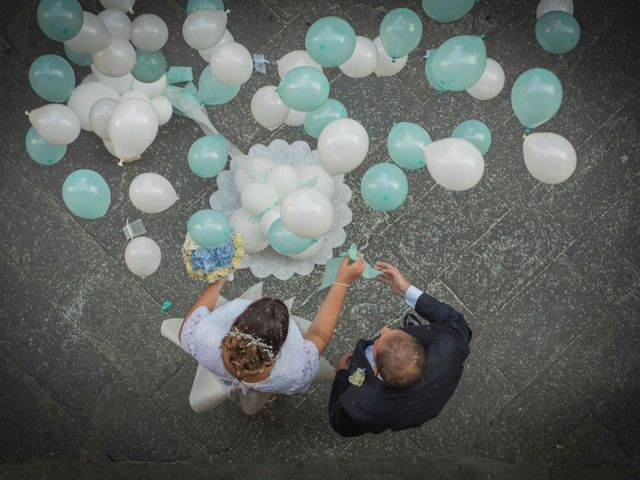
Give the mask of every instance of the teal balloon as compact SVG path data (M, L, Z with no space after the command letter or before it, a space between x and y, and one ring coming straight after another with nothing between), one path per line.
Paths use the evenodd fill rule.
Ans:
M278 94L285 104L294 110L307 112L318 109L328 98L330 89L328 80L324 74L315 68L303 66L295 68L286 73L279 85L277 90Z
M527 128L534 128L546 122L556 114L562 104L563 90L560 81L557 76L547 69L535 68L521 74L512 86L511 97L512 107L521 124Z
M131 73L135 79L141 82L149 83L157 81L167 70L167 62L165 56L161 51L146 52L136 49L136 64Z
M193 214L188 221L187 226L189 234L194 242L198 245L205 248L212 248L220 246L226 242L230 236L230 228L228 220L221 212L210 209L203 209Z
M421 40L423 30L421 21L418 15L412 10L405 8L397 8L388 12L383 19L379 28L381 42L385 50L392 58L397 59L405 56L415 49Z
M346 108L342 103L337 100L329 98L318 108L307 113L304 122L304 129L307 134L318 139L322 131L329 123L335 120L348 117L348 113Z
M64 49L65 54L70 61L77 65L85 67L90 66L93 62L92 58L92 54L88 53L82 53L76 52L70 49L64 44L63 50Z
M401 167L410 170L416 170L425 167L424 148L433 141L425 129L416 124L408 122L400 122L393 126L387 138L387 147L390 156L395 163Z
M188 154L188 163L190 168L195 175L204 178L208 178L215 177L226 166L228 152L223 135L210 135L201 138L195 141L190 148Z
M77 0L41 0L37 9L37 23L44 34L49 38L56 41L64 41L69 40L77 35L80 31L84 20L83 8Z
M347 61L352 55L355 49L356 43L356 35L352 27L348 22L341 18L333 16L327 16L315 21L308 30L305 39L305 46L308 53L315 61L324 66L331 67L337 66Z
M487 152L491 144L492 136L488 127L482 122L478 120L466 120L457 126L452 133L451 137L466 140L475 145L482 154L483 156Z
M225 11L224 5L222 0L189 0L186 7L187 15L192 13L197 10L204 10L204 9Z
M43 165L51 165L57 163L64 157L67 148L66 145L54 145L47 142L41 137L32 126L28 131L26 135L25 141L27 152L32 159L37 163Z
M433 51L427 59L425 63L425 74L429 84L436 90L439 92L445 92L446 90L438 84L438 82L433 72Z
M391 163L380 163L369 168L362 178L361 183L361 194L366 204L373 209L378 211L385 212L394 210L401 206L405 200L408 192L408 184L406 176L402 170L397 166Z
M441 22L452 22L462 17L468 13L477 1L478 0L422 0L422 6L428 16L434 20Z
M240 90L241 85L228 85L220 83L215 77L209 65L207 65L200 75L198 85L199 96L206 105L221 105L233 100Z
M86 219L92 220L102 217L107 211L109 207L111 198L109 186L101 175L94 171L85 169L75 171L68 176L64 182L62 192L63 199L65 204L70 211L77 216Z
M75 86L76 81L74 72L70 64L63 58L57 55L47 54L39 57L31 64L28 75L30 84L33 90L42 98L50 102L64 102L68 100Z
M454 91L462 91L467 89L477 82L483 74L486 65L487 55L485 43L480 36L464 35L451 38L443 43L429 58L433 57L431 68L437 84L442 89Z
M304 251L314 244L317 240L301 238L289 231L284 225L283 219L277 219L271 226L268 233L268 237L269 243L274 250L283 255L293 255L298 254Z
M575 48L579 41L581 32L580 26L575 18L566 12L562 11L550 11L538 19L535 28L536 39L543 49L551 53L558 54L566 53Z

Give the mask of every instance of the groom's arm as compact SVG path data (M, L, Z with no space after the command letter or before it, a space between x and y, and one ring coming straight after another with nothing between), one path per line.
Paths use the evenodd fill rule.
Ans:
M329 401L328 410L330 423L333 429L339 434L344 437L351 437L360 435L364 433L357 427L342 405L341 398L349 387L349 383L348 378L349 374L347 369L341 369L336 372Z

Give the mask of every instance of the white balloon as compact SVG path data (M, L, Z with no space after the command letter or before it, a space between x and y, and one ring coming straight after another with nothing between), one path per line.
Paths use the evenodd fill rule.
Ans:
M240 194L246 186L255 181L265 181L270 170L275 167L275 163L266 157L256 156L252 157L246 157L242 160L237 162L237 167L234 178L236 189Z
M90 67L95 80L112 88L120 95L124 94L130 91L132 87L134 78L130 72L120 77L111 77L104 74L93 64Z
M222 38L226 28L227 20L227 16L225 12L216 10L196 10L187 17L183 25L183 36L186 42L190 47L198 50L202 50L210 48L218 43Z
M375 43L367 37L361 36L356 36L356 46L353 54L346 62L339 66L339 69L346 75L353 78L362 78L371 74L375 71L378 61L378 49Z
M49 143L56 145L66 145L71 143L76 140L80 133L80 121L76 113L66 105L56 104L49 104L33 110L28 114L30 123L41 137Z
M65 41L64 45L75 52L82 53L93 53L107 48L111 42L111 37L104 23L95 15L89 12L85 11L83 13L84 17L82 27L78 34L69 40Z
M334 215L332 204L328 198L320 192L312 188L305 187L294 190L285 196L281 203L280 210L285 227L294 234L300 237L310 239L317 239L329 232L333 223Z
M289 257L296 260L305 260L310 258L314 256L321 250L322 246L322 239L321 239L299 254L295 254L287 255Z
M113 144L118 157L123 160L141 155L152 143L158 133L158 118L154 109L148 100L136 98L128 98L121 101L114 110L109 120L108 127L108 132L110 140Z
M532 176L541 182L548 184L557 184L565 181L572 176L575 170L577 162L576 153L574 148L570 142L558 134L546 132L533 133L526 136L523 143L523 152L525 164Z
M82 80L80 84L83 84L93 82L98 82L98 80L96 76L92 73L87 75L82 79Z
M369 145L369 138L367 132L361 124L353 119L346 118L332 121L322 131L318 140L318 152L323 168L328 174L333 175L349 172L358 167L363 161L367 154Z
M268 237L269 230L272 224L276 221L281 218L280 208L276 207L269 210L261 216L260 223L261 229L264 235Z
M127 13L133 13L132 9L135 2L135 0L99 0L103 7L108 8L115 8Z
M145 94L148 98L152 99L158 96L163 92L167 85L166 74L163 74L159 79L154 82L149 83L141 82L134 78L132 83L131 90L135 91L139 91Z
M299 178L298 173L295 168L289 165L278 165L269 172L267 176L267 182L273 185L277 190L280 200L289 193L299 187Z
M109 119L113 111L119 103L117 100L110 98L104 98L94 103L89 112L89 119L91 127L94 133L104 140L109 140L107 128Z
M111 41L111 45L104 49L97 52L93 53L92 57L93 65L102 73L107 76L114 77L121 77L131 72L136 64L136 52L130 42L122 38L114 37Z
M121 96L120 101L131 98L136 98L141 99L148 102L149 100L148 96L143 92L141 91L129 91Z
M260 222L253 221L252 214L243 208L240 208L232 215L229 221L233 231L240 235L242 239L244 248L247 254L251 254L259 252L267 248L269 244L267 236L262 232Z
M129 187L129 197L134 206L145 213L154 214L164 211L173 205L179 199L171 183L164 177L158 174L149 172L138 175L134 178Z
M334 179L326 172L322 166L318 165L302 165L297 167L299 177L300 185L302 185L315 178L315 183L310 187L319 191L329 199L333 197L335 186Z
M574 8L573 0L541 0L538 5L536 11L536 17L539 18L545 14L551 11L563 11L573 16Z
M159 247L155 241L147 237L142 236L132 239L127 245L125 251L125 262L129 270L136 275L142 278L146 278L155 272L159 268L161 261L161 252Z
M480 151L468 141L456 138L446 138L431 143L425 148L424 155L428 171L436 182L448 190L459 191L468 190L477 184L482 177L484 170L484 160Z
M73 91L67 103L67 104L77 115L83 130L91 131L91 126L89 120L89 113L92 106L99 100L103 98L111 98L116 100L120 99L118 93L111 87L99 82L89 82L78 86Z
M212 53L216 46L220 45L225 43L234 42L234 39L231 33L227 29L224 34L220 41L213 46L207 49L199 50L198 51L202 59L206 61L206 62L210 62Z
M391 58L384 48L380 39L380 37L376 37L373 41L378 51L378 57L377 64L374 71L377 76L391 76L396 74L402 70L406 64L408 59L408 55L395 60Z
M473 97L479 100L488 100L497 96L501 91L504 86L505 80L505 76L504 71L499 63L492 59L488 58L484 72L478 81L466 91Z
M142 51L149 52L153 52L159 50L164 47L168 39L168 27L162 18L154 14L142 14L134 19L132 23L131 42L135 47Z
M287 72L297 67L306 66L314 68L322 72L323 70L321 65L311 58L311 57L306 50L294 50L286 54L277 61L278 74L281 80L285 76Z
M150 100L151 104L156 112L158 118L158 122L160 126L165 125L172 118L173 108L170 102L166 97L162 96L158 96Z
M282 125L289 115L290 109L282 100L278 94L276 86L264 86L256 91L252 98L250 109L253 116L257 123L269 130L274 130Z
M307 112L297 111L290 108L287 118L285 119L285 123L290 126L300 126L304 124L305 117Z
M241 202L243 207L252 214L259 214L274 206L278 201L278 193L274 186L266 182L252 182L244 188L241 194Z
M222 83L228 85L241 85L249 80L253 71L253 60L251 54L246 47L239 43L235 42L220 43L213 49L210 61L212 71L216 79Z
M129 41L131 37L132 27L132 23L127 14L122 10L115 8L109 8L97 14L97 16L104 24L111 37L118 37Z

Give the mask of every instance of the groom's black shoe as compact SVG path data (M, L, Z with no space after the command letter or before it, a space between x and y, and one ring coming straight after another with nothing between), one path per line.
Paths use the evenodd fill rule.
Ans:
M403 325L406 329L406 327L417 326L422 325L422 322L418 320L418 319L415 315L411 313L408 313L404 316L403 321Z

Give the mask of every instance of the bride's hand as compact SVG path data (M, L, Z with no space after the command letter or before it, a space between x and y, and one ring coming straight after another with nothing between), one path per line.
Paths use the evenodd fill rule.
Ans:
M336 278L336 283L339 283L349 285L356 281L363 274L366 264L362 256L358 255L358 259L351 263L349 256L345 257L339 267Z

